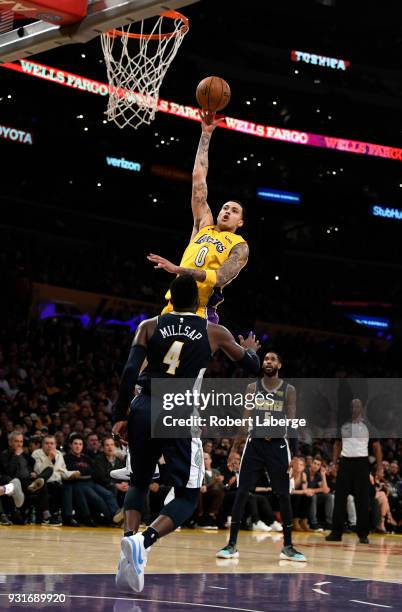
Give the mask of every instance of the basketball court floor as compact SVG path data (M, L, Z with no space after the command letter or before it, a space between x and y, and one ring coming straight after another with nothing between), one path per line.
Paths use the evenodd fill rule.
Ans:
M402 610L402 536L370 536L370 545L358 545L355 535L346 535L342 543L325 543L324 533L295 535L295 543L307 556L308 562L304 564L279 560L282 536L255 532L241 532L239 541L240 559L218 560L214 554L224 544L227 533L183 529L158 542L152 549L146 571L145 588L141 594L119 591L115 585L115 572L119 554L121 533L118 529L14 527L1 530L0 563L0 610L16 609L33 610L82 610L101 612L185 612L206 610L223 610L239 612L357 610ZM29 594L46 596L46 602L28 600Z

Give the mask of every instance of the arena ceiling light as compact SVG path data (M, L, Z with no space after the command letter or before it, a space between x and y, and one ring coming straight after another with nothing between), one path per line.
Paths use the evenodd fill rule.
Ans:
M257 190L257 197L264 200L276 202L295 204L301 204L301 195L297 193L290 192L268 188L261 188Z
M358 324L369 328L383 330L389 329L390 325L390 321L388 318L380 317L368 316L363 314L353 313L348 313L347 316L351 319Z

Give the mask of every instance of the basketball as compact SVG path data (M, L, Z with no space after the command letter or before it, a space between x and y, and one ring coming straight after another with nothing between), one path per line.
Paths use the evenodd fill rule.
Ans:
M198 85L196 92L196 96L198 103L203 110L214 112L224 109L230 101L231 93L228 83L222 78L215 76L205 77Z

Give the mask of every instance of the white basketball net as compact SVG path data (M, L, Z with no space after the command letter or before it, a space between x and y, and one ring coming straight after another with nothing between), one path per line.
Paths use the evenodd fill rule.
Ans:
M112 121L122 128L130 126L136 129L143 123L148 124L155 119L155 114L158 109L159 90L164 77L179 48L189 28L184 24L180 14L176 12L177 18L169 18L164 14L158 18L151 32L144 33L144 21L141 22L140 36L136 38L129 38L131 25L121 28L121 36L105 33L100 36L105 59L109 84L109 99L106 113L108 121ZM171 29L171 33L166 37L167 23Z

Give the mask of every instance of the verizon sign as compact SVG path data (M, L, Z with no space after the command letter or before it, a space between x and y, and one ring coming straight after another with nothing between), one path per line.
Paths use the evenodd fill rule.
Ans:
M295 62L300 62L315 65L321 67L329 68L334 70L338 70L345 71L350 67L351 63L350 61L342 59L323 56L302 51L292 50L291 53L291 60Z

